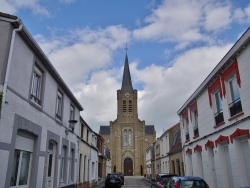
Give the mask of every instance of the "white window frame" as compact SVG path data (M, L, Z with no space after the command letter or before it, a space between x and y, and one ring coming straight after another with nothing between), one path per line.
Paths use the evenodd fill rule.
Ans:
M230 103L237 101L235 100L240 100L239 86L238 87L236 75L235 74L231 76L227 81L228 83L228 87L230 95L229 94ZM237 90L239 97L239 98L235 99L234 96L234 92L232 90L232 85L229 83L236 83L234 84L233 84Z
M74 120L75 116L75 109L73 105L71 105L70 108L70 120Z
M222 112L223 108L222 107L222 100L220 96L220 92L221 91L217 90L213 93L214 97L214 104L215 102L214 109L214 114L216 114Z
M66 155L67 151L67 147L65 146L64 145L62 149L61 160L61 165L60 178L61 182L64 182L65 180L64 173L66 165L67 160L66 156L68 155Z
M19 159L17 172L16 185L14 186L10 186L14 188L15 187L20 187L18 186L25 187L29 187L30 178L31 166L32 156L32 152L26 151L18 149L16 149L15 150L16 153L17 151L18 150L20 151L20 154ZM23 152L28 152L30 154L28 170L27 184L23 185L19 185L20 175L21 167L23 160L22 162L23 158L22 160L23 156Z
M41 106L42 98L42 89L43 77L43 73L41 69L37 66L35 66L33 71L32 80L30 95L30 100L36 104L40 106Z
M61 93L58 89L57 95L56 108L56 119L60 121L62 121L62 111L63 107L62 109L63 103L63 96L62 91Z
M192 118L193 126L194 129L198 128L198 122L197 109L195 109L191 111Z

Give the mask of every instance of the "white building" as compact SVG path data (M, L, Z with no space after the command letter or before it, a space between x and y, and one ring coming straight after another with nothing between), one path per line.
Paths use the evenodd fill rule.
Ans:
M97 137L95 132L92 132L92 134L90 138L91 139L91 143L90 158L90 166L89 171L90 175L89 177L90 187L91 187L95 185L97 185L98 181L98 152L99 152L97 148Z
M170 149L169 146L169 132L168 130L166 131L161 135L159 139L160 141L160 154L161 166L160 164L161 168L161 173L168 173L170 172L169 163L169 158L168 153Z
M151 170L152 166L151 162L152 158L152 149L153 145L151 144L147 147L146 152L146 177L152 179L152 168Z
M90 181L89 183L90 172L89 167L90 169L91 148L91 143L92 139L90 139L92 136L92 130L88 125L83 119L84 118L80 117L81 127L80 125L80 130L79 149L79 165L78 183L78 187L81 188L85 188L89 187Z
M223 58L202 83L178 111L181 118L181 123L183 147L183 154L185 162L185 175L199 176L205 179L211 188L232 188L250 185L250 135L249 131L250 125L250 48L249 44L250 36L250 29L248 29Z
M83 108L74 96L38 45L27 30L23 24L17 17L0 13L0 29L1 33L0 42L0 99L1 107L0 130L0 157L1 161L0 178L0 184L2 188L17 187L30 187L34 188L67 186L76 184L77 180L78 166L78 148L79 124L80 112Z

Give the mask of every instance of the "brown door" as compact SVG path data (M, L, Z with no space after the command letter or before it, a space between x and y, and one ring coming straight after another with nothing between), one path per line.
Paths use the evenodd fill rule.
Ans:
M127 176L133 176L133 162L130 158L126 158L124 161L124 175Z

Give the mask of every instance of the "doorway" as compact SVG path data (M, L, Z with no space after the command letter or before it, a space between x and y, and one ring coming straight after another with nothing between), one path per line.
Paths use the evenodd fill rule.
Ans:
M128 158L127 157L124 161L124 175L127 176L133 176L133 163L132 159Z

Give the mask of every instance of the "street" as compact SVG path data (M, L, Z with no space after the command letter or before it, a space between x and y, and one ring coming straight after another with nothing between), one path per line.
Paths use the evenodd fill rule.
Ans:
M140 188L138 187L145 188L149 188L151 184L149 182L145 181L143 176L125 176L125 184L121 187L124 188ZM103 184L97 187L98 188L102 188L103 186Z

